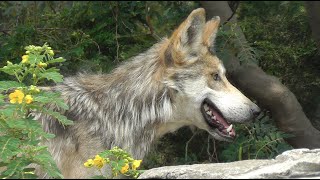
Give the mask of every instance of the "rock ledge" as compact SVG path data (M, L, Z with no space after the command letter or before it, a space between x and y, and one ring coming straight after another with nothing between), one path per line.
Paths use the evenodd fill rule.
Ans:
M284 152L276 157L275 159L265 160L248 160L226 163L197 164L191 165L169 166L161 167L148 170L140 175L139 179L148 179L152 178L163 179L189 179L193 178L200 179L231 179L235 178L239 179L272 178L320 178L320 149L315 149L311 150L307 149L295 149Z

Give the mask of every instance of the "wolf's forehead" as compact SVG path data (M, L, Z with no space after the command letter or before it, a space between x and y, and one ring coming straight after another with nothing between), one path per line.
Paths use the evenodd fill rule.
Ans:
M217 56L213 55L208 53L208 54L205 55L200 58L203 66L205 66L205 68L207 68L213 71L218 72L216 71L223 73L225 73L225 69L222 62L221 61Z

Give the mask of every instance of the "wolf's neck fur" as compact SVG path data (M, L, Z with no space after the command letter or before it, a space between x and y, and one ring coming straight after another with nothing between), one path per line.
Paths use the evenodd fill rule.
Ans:
M99 136L105 148L110 148L113 146L119 146L127 150L133 154L135 158L142 158L148 150L151 144L159 133L155 131L162 127L164 123L169 121L172 116L172 99L170 91L163 83L163 79L159 76L162 66L159 60L160 49L165 40L150 48L150 49L115 69L112 73L104 75L82 75L66 78L64 82L56 87L56 90L61 91L62 95L69 105L70 108L66 115L77 123L85 125L90 136ZM80 130L77 125L70 127L69 133ZM161 135L166 134L161 131Z

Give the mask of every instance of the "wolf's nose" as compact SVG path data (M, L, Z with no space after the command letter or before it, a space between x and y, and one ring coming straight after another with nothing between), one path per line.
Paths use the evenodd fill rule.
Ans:
M252 113L255 119L259 114L260 114L261 110L258 106L254 104L254 105L251 109Z

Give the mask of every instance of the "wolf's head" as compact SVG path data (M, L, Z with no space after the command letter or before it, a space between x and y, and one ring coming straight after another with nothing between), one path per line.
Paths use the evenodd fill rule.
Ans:
M205 20L205 13L204 9L200 8L193 11L183 23L174 32L168 41L163 46L161 54L161 60L165 67L166 74L166 78L165 82L166 86L173 90L175 95L173 100L175 108L174 116L176 121L183 122L188 125L194 125L207 131L217 139L227 141L234 139L235 133L232 123L242 123L247 122L259 113L259 107L242 94L237 88L230 84L225 75L226 71L222 63L212 50L220 22L220 18L216 17L207 22Z

